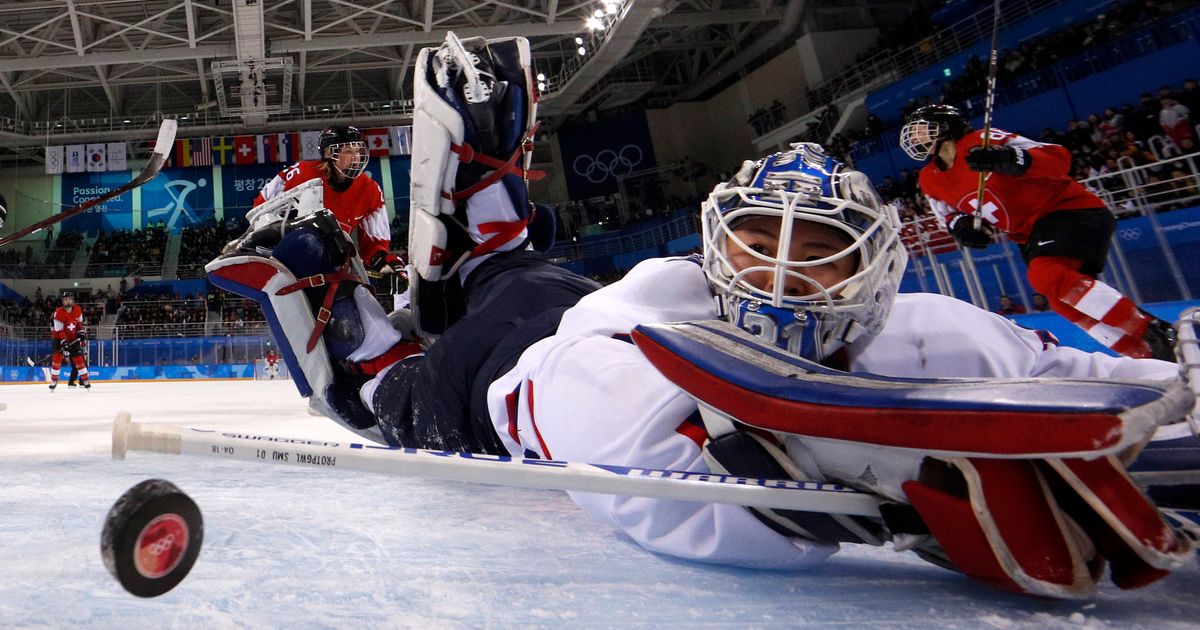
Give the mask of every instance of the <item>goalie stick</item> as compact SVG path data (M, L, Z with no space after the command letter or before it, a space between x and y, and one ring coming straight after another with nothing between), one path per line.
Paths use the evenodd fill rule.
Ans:
M119 196L150 181L159 173L174 142L178 123L173 119L163 119L155 144L148 162L136 176L129 182L107 193L34 223L5 237L0 237L0 247L82 213L99 204Z
M129 412L118 412L112 432L112 459L123 460L128 451L134 451L239 460L306 468L350 470L420 478L481 483L489 485L634 496L709 503L720 503L772 509L784 509L864 516L880 518L881 497L836 484L784 479L749 478L709 473L605 465L393 447L380 445L261 435L132 422ZM1194 548L1200 548L1200 510L1173 507L1162 510L1188 537Z
M493 485L658 498L674 500L879 517L879 497L835 484L775 479L745 478L718 474L618 466L393 447L381 445L261 435L132 422L129 412L118 412L112 433L112 457L121 460L129 450L147 452L241 460L297 467L350 470Z

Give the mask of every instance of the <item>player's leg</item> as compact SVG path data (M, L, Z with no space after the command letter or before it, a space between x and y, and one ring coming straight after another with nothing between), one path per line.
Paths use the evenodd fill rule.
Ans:
M529 251L504 252L489 259L472 274L466 293L466 313L431 346L422 360L403 363L362 389L364 401L369 401L390 444L444 450L507 454L495 433L488 411L486 392L491 382L512 368L521 353L533 343L555 332L563 312L599 286L591 280L550 264L540 253Z
M535 212L527 193L527 181L541 174L528 170L536 124L536 94L531 73L529 44L522 38L460 40L451 33L440 47L422 49L415 70L413 153L422 157L413 161L409 240L414 321L423 335L441 334L465 312L463 285L471 271L496 252L525 249L536 230L530 224L549 217L546 211Z
M89 372L82 353L75 353L71 355L72 365L72 374L73 378L77 374L79 382L86 390L91 388Z
M50 375L51 381L49 387L52 391L56 389L59 379L60 372L63 361L63 353L61 349L57 349L52 355ZM53 343L58 345L58 340L54 340Z
M1062 211L1050 214L1037 222L1023 252L1028 265L1028 278L1034 290L1047 296L1052 309L1079 326L1104 345L1121 354L1138 358L1155 358L1174 361L1174 337L1170 325L1144 312L1131 300L1096 277L1103 269L1115 223L1111 213L1104 209L1092 210Z

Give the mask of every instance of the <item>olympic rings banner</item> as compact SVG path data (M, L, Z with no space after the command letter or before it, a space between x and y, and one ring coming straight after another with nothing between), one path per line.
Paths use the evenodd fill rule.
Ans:
M576 200L617 193L619 178L657 166L648 123L644 112L632 112L596 120L564 126L558 134L569 198Z

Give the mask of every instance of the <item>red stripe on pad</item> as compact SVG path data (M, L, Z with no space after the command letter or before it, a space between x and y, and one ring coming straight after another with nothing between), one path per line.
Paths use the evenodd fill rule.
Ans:
M1042 453L1079 453L1100 451L1120 444L1123 434L1123 421L1115 415L1101 412L1073 413L876 408L831 406L776 398L732 384L690 363L684 361L647 335L634 331L638 348L664 376L693 396L747 424L764 429L801 435L915 449L1014 455Z
M529 380L527 390L527 405L529 412L531 424L533 428L543 455L547 459L554 459L544 441L537 426L534 411L534 385L532 380Z

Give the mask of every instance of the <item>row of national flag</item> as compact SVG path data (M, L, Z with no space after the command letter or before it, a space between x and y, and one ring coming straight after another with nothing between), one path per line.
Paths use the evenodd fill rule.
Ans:
M320 130L286 133L177 139L168 159L167 167L189 167L270 163L290 163L301 160L318 159ZM114 171L127 169L126 142L115 143L57 146L46 146L46 174L53 175L64 173ZM363 135L371 157L411 154L412 141L411 125L363 129Z
M46 173L52 175L66 173L118 171L127 169L127 145L123 142L117 142L46 147L45 163Z

